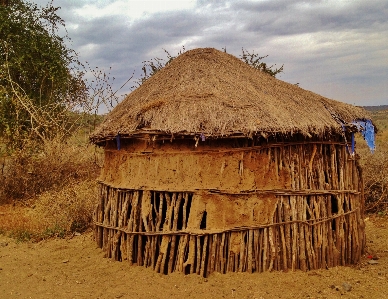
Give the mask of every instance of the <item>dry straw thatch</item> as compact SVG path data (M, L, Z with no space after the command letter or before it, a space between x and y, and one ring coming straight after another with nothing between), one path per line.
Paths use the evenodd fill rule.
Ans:
M134 91L108 115L105 121L91 136L91 141L97 144L113 138L119 133L123 138L151 132L167 135L193 135L203 133L206 137L249 136L262 133L293 135L297 132L307 136L314 135L321 136L342 130L338 118L347 123L357 119L369 119L370 117L364 109L329 99L289 83L284 82L251 67L232 55L210 48L201 48L186 52L178 57L169 65L147 80L144 84Z

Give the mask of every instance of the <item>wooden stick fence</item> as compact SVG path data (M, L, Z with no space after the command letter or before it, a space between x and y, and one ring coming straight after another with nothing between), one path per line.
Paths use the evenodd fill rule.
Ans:
M178 192L147 190L122 190L100 183L100 201L95 210L95 237L98 245L105 253L106 257L142 266L153 268L156 272L166 274L176 271L186 273L196 273L205 277L214 271L222 273L233 272L261 272L275 270L309 270L358 263L363 251L365 239L364 235L361 179L354 160L347 160L345 148L332 145L316 145L307 155L301 146L282 148L269 148L268 152L279 171L289 164L292 190L272 190L277 199L272 219L268 224L262 225L208 230L204 221L197 227L188 226L192 203L196 200L195 192ZM249 192L269 193L271 190L253 190Z

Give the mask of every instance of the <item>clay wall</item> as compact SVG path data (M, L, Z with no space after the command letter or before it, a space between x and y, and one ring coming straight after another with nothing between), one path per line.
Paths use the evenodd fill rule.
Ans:
M307 270L359 262L365 244L363 216L363 194L361 173L354 156L350 155L343 143L324 141L264 144L252 146L247 142L225 140L194 143L181 140L151 142L143 140L131 140L124 143L119 151L113 142L106 147L104 169L100 177L101 187L100 201L95 214L97 244L103 248L108 257L152 267L158 272L169 273L176 271L206 275L214 271L224 272L233 271L257 271L297 269Z

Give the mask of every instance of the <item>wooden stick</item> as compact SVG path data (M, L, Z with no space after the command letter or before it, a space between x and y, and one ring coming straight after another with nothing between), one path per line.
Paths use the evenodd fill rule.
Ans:
M260 229L259 232L259 241L258 262L258 266L259 272L263 272L265 267L264 264L264 229Z
M226 253L227 257L226 268L226 272L231 272L232 265L231 257L232 253L231 246L231 242L230 238L231 232L225 233L226 235L226 244L230 246L226 246L227 248ZM234 264L234 261L233 262Z
M264 231L264 236L263 253L263 272L265 272L267 271L268 253L268 228L264 228L263 233Z
M252 253L253 247L253 238L254 240L253 234L253 230L249 230L248 233L248 263L247 267L248 267L247 271L250 273L252 273L253 269L253 251Z
M244 270L244 262L246 257L245 254L245 245L246 247L245 241L246 231L243 231L239 233L240 237L240 255L239 272L243 272Z
M210 273L211 273L215 271L216 262L216 258L217 242L217 234L213 234L212 239L211 251L210 264Z
M138 192L134 192L132 197L131 200L131 207L132 205L130 218L128 222L128 231L136 231L136 210L139 197L139 193ZM129 235L129 237L127 237L127 245L128 259L129 265L132 265L134 260L133 256L134 242L134 235Z
M253 266L253 271L256 272L260 272L259 263L260 256L259 249L259 241L260 231L259 229L255 229L254 231L253 229L253 262L252 260Z
M298 253L297 245L299 237L300 236L298 232L298 227L296 223L293 223L292 226L292 271L295 271L298 267L298 265L296 257ZM291 207L292 219L294 220L298 219L297 218L296 199L295 196L291 196L290 199Z
M222 243L222 241L224 233L220 233L222 234L218 234L217 241L216 262L215 260L215 264L216 266L215 270L216 272L221 273L222 263L224 263L224 257L223 253L224 251Z
M154 195L159 197L159 212L157 214L156 231L160 231L161 229L162 217L164 206L164 201L162 193L158 193Z
M291 230L291 224L285 224L285 237L286 241L287 259L287 268L291 268L292 266L292 249ZM284 211L285 219L288 222L292 221L291 220L291 214L290 210L289 197L284 198L283 196Z
M274 261L276 257L276 250L274 242L274 228L272 227L271 226L268 230L269 235L268 240L269 238L270 252L269 258L270 262L268 270L270 273L273 269L274 265Z
M200 275L203 276L206 274L206 268L205 270L206 265L205 263L207 254L208 236L209 235L205 235L204 237L204 241L202 254L201 263Z
M196 239L197 252L196 267L196 274L200 275L201 265L201 259L202 261L201 254L201 245L200 238L202 237L198 236L196 237L197 241Z
M187 193L183 193L183 202L184 200L183 208L182 223L182 227L185 228L187 227L187 223L188 215L187 207L189 199L189 194Z
M188 259L183 264L183 271L185 271L186 266L190 265L190 274L192 274L195 272L194 263L195 265L196 238L195 236L188 236L189 249L188 250ZM180 259L180 255L178 255L177 258L178 260L178 256ZM179 252L181 251L180 249ZM179 269L178 270L179 272Z
M173 231L177 231L178 214L182 198L182 194L180 192L177 200L177 193L173 193L172 202L173 214L174 216L173 220L172 229ZM176 240L176 236L172 236L171 241L171 245L169 261L168 266L168 271L169 275L172 272L173 268L174 259L175 253Z
M187 235L181 237L182 243L180 251L178 267L178 271L183 272L185 272L185 266L184 268L185 259L187 251L187 246L189 238L189 236Z
M164 266L166 258L166 253L168 249L169 239L171 237L167 236L162 236L162 242L160 248L159 255L156 263L155 270L158 273L163 273L164 271Z
M287 259L286 239L287 238L285 238L284 227L282 224L280 227L280 235L282 247L282 262L283 266L282 268L284 272L288 272ZM283 204L283 197L280 197L279 203L278 206L278 221L288 221L282 217L283 213L283 208L282 210Z

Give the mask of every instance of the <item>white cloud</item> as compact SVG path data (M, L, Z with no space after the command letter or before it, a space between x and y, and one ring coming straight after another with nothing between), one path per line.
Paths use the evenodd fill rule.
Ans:
M95 55L98 51L100 49L100 45L95 43L88 43L88 44L80 46L79 49L79 51L84 53L86 52L90 55Z
M84 1L85 3L82 7L76 8L75 11L79 16L88 19L99 18L101 17L122 15L127 17L132 21L149 16L150 15L159 12L163 12L179 10L187 10L195 7L196 1L194 0L165 0L161 1L155 0L138 0L122 1L124 0L116 1L103 1Z

